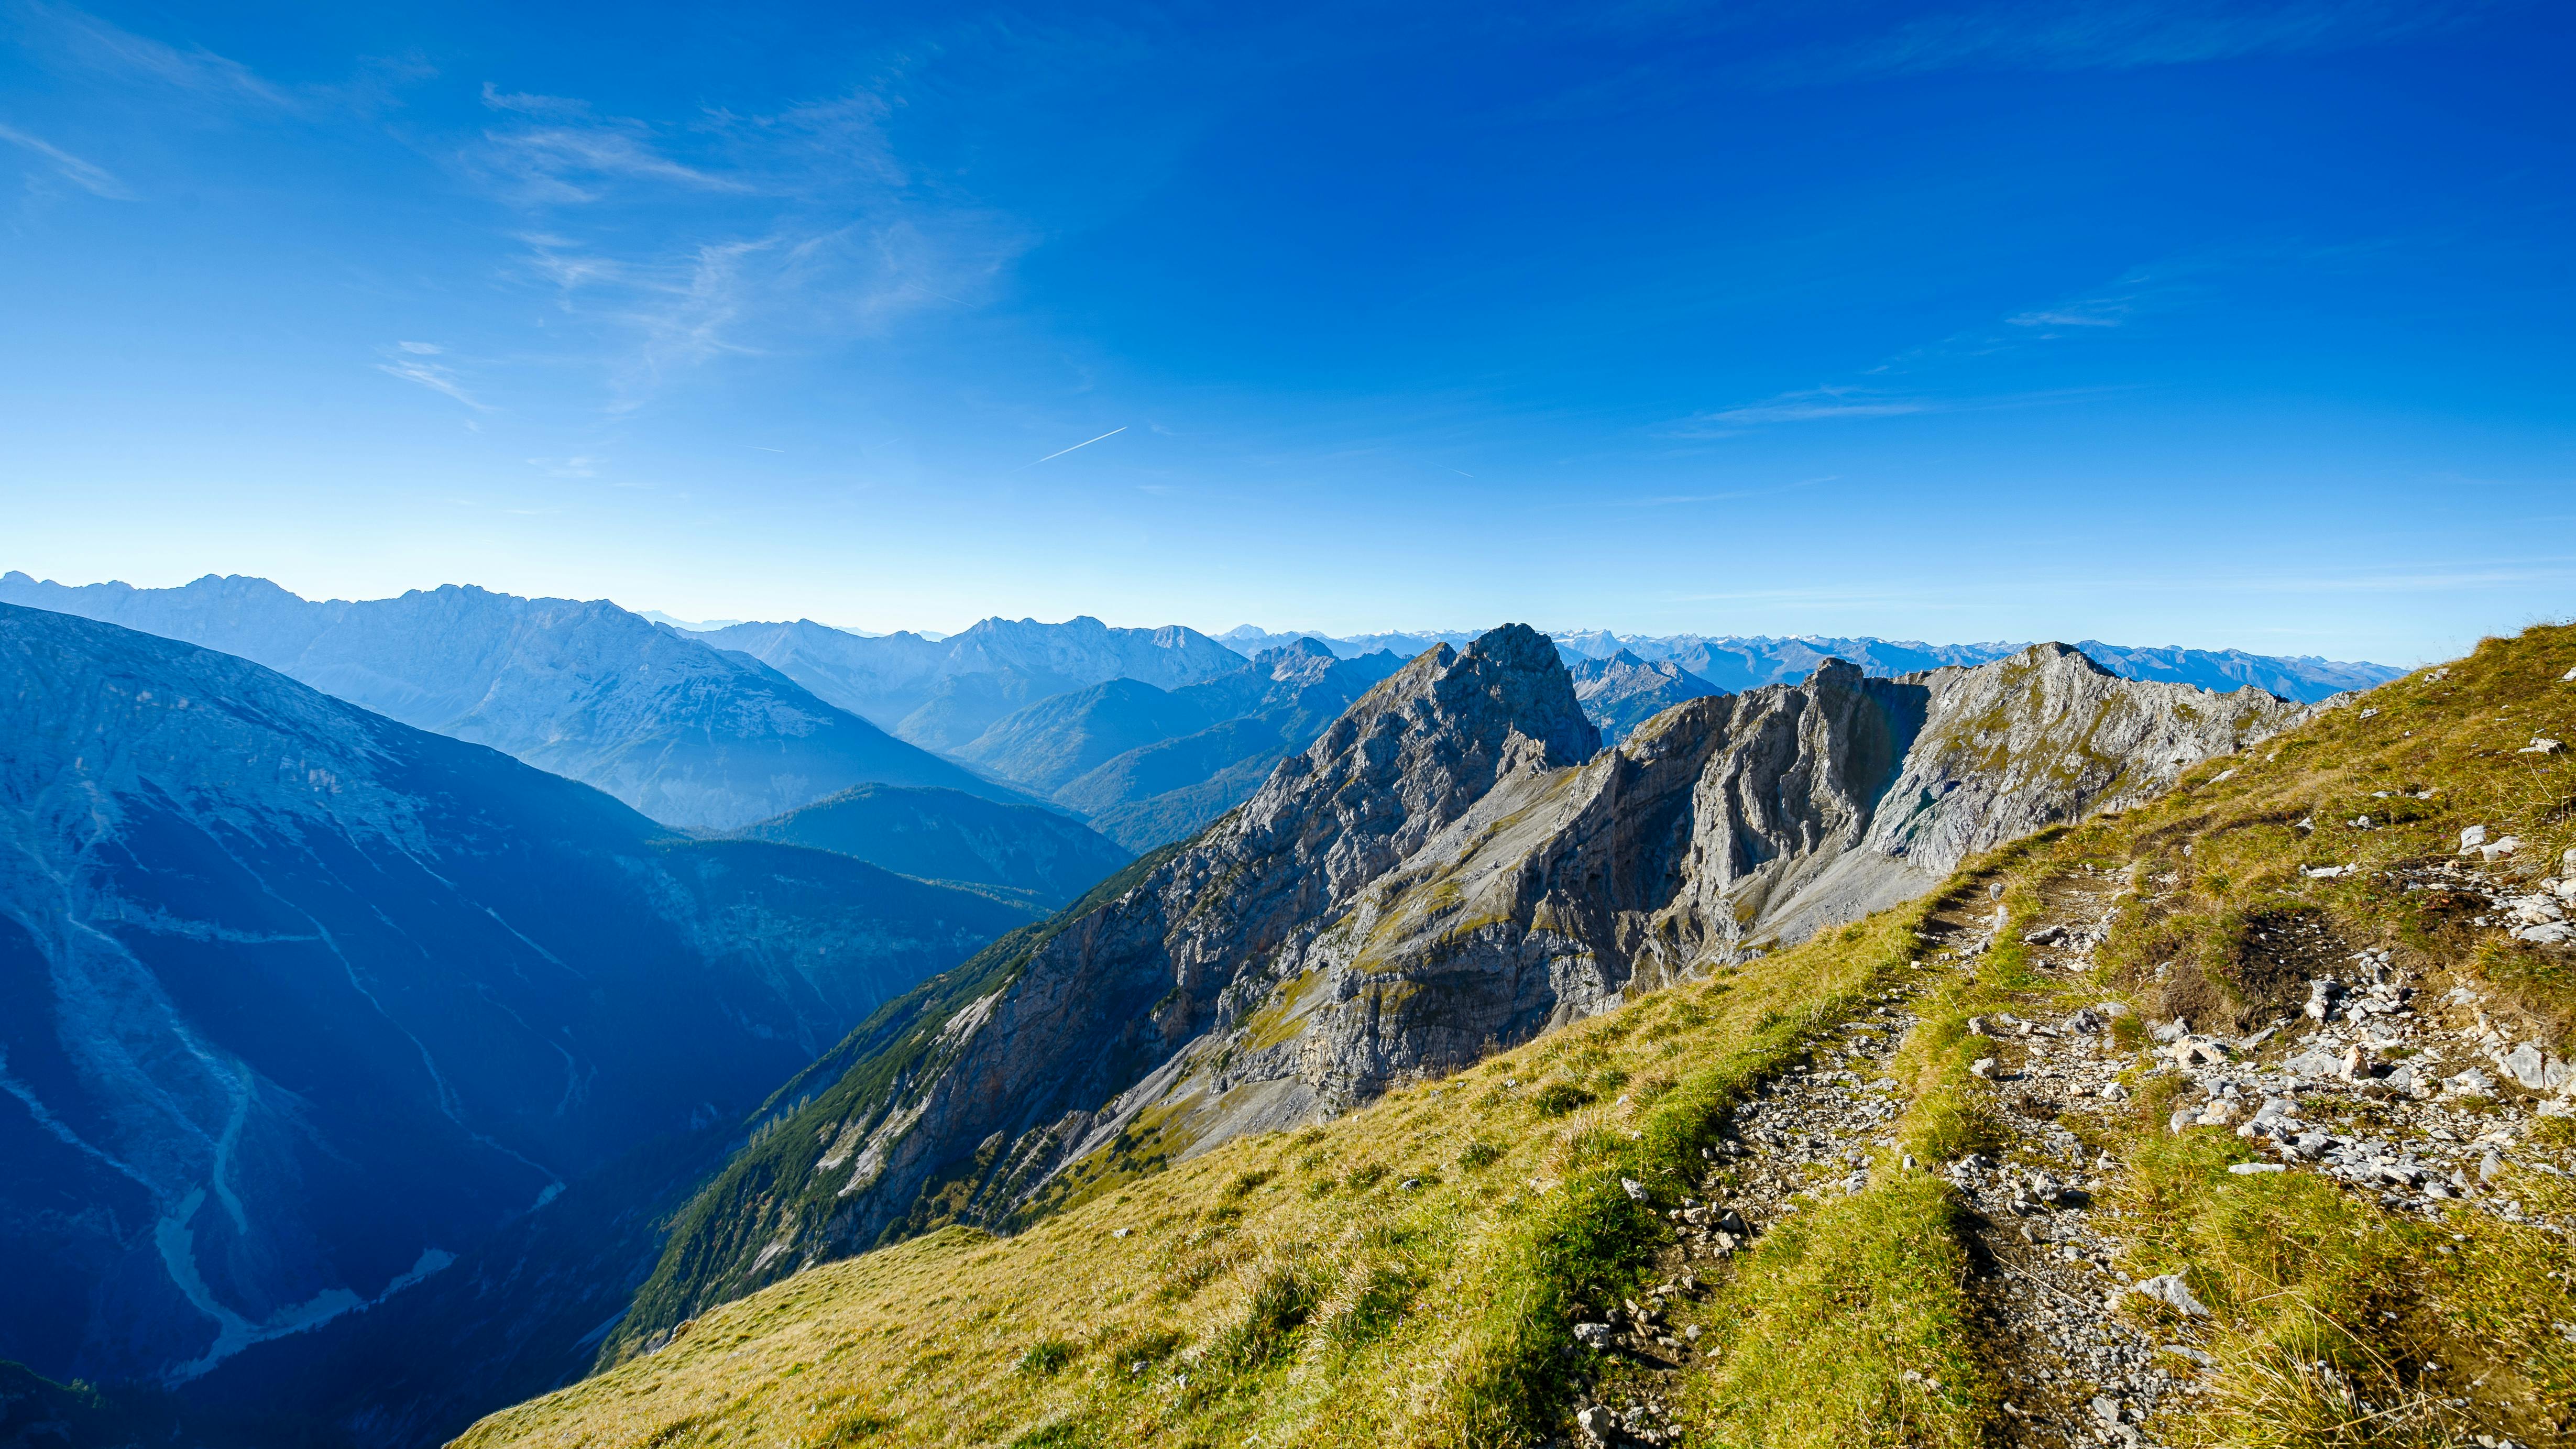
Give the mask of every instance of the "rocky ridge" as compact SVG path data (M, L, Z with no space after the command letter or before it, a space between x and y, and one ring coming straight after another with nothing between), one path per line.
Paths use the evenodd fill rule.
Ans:
M2182 768L2293 723L2298 708L2252 691L2230 696L2119 679L2062 645L1986 665L1882 681L1832 663L1801 684L1685 702L1603 752L1550 643L1517 626L1422 657L1372 692L1226 820L1096 909L1065 920L960 1009L839 1066L839 1091L809 1079L785 1092L778 1155L718 1186L701 1220L733 1241L721 1252L681 1234L639 1334L809 1262L954 1218L995 1223L1226 1139L1347 1109L1397 1081L1445 1071L1621 999L1925 891L1970 853L2046 823L2150 794ZM747 1183L785 1178L793 1189L752 1194Z

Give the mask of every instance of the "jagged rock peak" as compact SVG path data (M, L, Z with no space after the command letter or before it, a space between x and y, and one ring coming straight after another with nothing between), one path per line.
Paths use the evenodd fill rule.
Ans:
M1301 755L1286 759L1244 809L1235 831L1254 848L1278 849L1286 831L1324 851L1329 891L1335 898L1399 860L1485 793L1504 774L1580 765L1600 748L1599 731L1585 716L1552 643L1534 629L1506 624L1459 649L1443 644L1428 650L1357 702Z

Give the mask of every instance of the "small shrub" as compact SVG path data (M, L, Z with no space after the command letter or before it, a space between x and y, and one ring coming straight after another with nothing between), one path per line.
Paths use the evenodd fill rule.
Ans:
M1018 1359L1017 1368L1023 1374L1034 1376L1050 1376L1061 1371L1073 1359L1074 1351L1073 1346L1058 1337L1038 1341Z
M1344 1349L1360 1347L1381 1337L1401 1321L1428 1280L1418 1270L1406 1265L1381 1265L1372 1269L1352 1303L1332 1320L1327 1335Z
M1230 1199L1242 1198L1271 1180L1276 1174L1267 1169L1242 1172L1228 1184L1223 1195Z
M1458 1160L1461 1168L1465 1170L1480 1169L1502 1159L1507 1151L1500 1145L1480 1139L1472 1142L1462 1151Z
M1243 1318L1224 1332L1212 1346L1211 1357L1221 1367L1241 1374L1260 1370L1282 1358L1323 1297L1325 1284L1313 1270L1300 1262L1277 1265L1263 1277Z
M845 1402L827 1408L803 1438L797 1441L800 1449L834 1449L861 1444L894 1427L892 1420L876 1413L852 1407Z
M1561 1081L1549 1084L1532 1097L1532 1106L1543 1117L1556 1117L1565 1115L1595 1101L1594 1095L1574 1083Z
M1352 1191L1363 1191L1373 1186L1387 1176L1388 1170L1383 1164L1369 1163L1353 1169L1344 1181Z

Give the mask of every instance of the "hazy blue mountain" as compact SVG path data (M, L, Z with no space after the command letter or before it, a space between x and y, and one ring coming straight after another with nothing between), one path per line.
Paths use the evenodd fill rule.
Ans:
M1954 665L1971 666L2013 653L2023 646L2012 644L1935 645L1870 638L1705 638L1675 635L1664 639L1627 638L1619 645L1642 660L1674 663L1723 690L1737 693L1767 685L1801 683L1828 658L1839 658L1858 666L1866 677L1890 677Z
M1587 718L1601 730L1604 745L1618 744L1638 725L1662 711L1687 700L1727 693L1670 661L1645 662L1623 648L1604 658L1580 658L1567 663L1575 694Z
M1060 623L989 618L954 635L936 638L908 631L868 638L811 622L742 624L697 636L765 662L828 701L863 715L917 744L944 750L966 745L1004 715L1050 696L1124 677L1169 690L1240 670L1245 657L1203 634L1177 626L1118 629L1086 615Z
M1737 693L1771 684L1799 684L1826 658L1844 658L1872 677L1889 677L1952 665L1976 665L2020 651L2028 641L1943 645L1865 637L1659 636L1622 635L1600 630L1562 630L1550 635L1570 665L1582 659L1605 659L1624 650L1645 663L1671 662L1720 690ZM2332 661L2313 656L2261 656L2238 651L2132 647L2086 641L2076 646L2114 673L2129 678L2183 683L2223 692L2250 684L2286 698L2312 703L2339 692L2372 687L2402 674L2402 669L2373 663ZM1318 634L1277 633L1245 625L1215 637L1248 652L1303 638L1315 639L1345 658L1384 647L1409 655L1438 643L1458 644L1475 636L1451 631L1328 637Z
M1244 624L1212 637L1246 655L1286 646L1301 640L1312 640L1328 647L1339 657L1354 658L1383 650L1408 659L1443 643L1458 645L1478 637L1471 631L1398 631L1346 636L1332 636L1310 631L1270 631Z
M1240 710L1212 711L1204 687L1173 693L1136 680L1119 679L1048 698L1007 715L953 754L1034 791L1048 794L1072 779L1125 752L1204 728Z
M1302 749L1372 687L1401 668L1405 660L1386 652L1342 660L1308 640L1258 654L1246 670L1172 693L1218 717L1219 723L1117 755L1059 787L1052 798L1089 816L1099 831L1133 851L1188 837L1252 795L1279 760Z
M826 702L762 663L654 625L605 601L530 599L459 585L366 602L305 600L263 579L209 576L179 589L136 589L118 582L70 588L12 572L0 578L0 601L75 614L236 654L404 723L498 748L542 769L593 784L666 824L709 829L737 828L862 782L950 788L1007 800L1016 795Z
M1061 906L1125 864L1132 854L1097 832L1064 815L1040 807L1004 805L953 791L863 785L741 830L739 836L841 852L906 875L936 880L980 883L1026 892L1049 906Z
M902 716L892 727L897 735L926 749L955 753L972 743L997 721L1026 706L1081 688L1085 681L1076 676L1005 666L989 670L944 675L933 681L923 701Z
M2221 692L2248 685L2296 701L2313 702L2347 690L2366 690L2404 674L2403 670L2377 664L2331 661L2315 656L2259 656L2236 650L2215 651L2191 650L2173 646L2140 649L2087 640L2074 646L2114 673L2130 678L2184 683Z
M0 605L0 1090L14 1099L0 1132L0 1353L53 1378L189 1377L247 1347L399 1293L651 1138L732 1121L876 1007L1029 917L981 895L910 879L841 854L752 840L689 842L602 793L483 747L404 726L232 655L58 613Z

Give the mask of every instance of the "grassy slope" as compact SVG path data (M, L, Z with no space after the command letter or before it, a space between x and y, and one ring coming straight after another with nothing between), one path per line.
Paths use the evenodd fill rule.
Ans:
M1879 997L1912 990L1923 1019L1899 1063L1912 1104L1866 1191L1822 1200L1767 1233L1686 1317L1716 1331L1679 1397L1698 1440L1718 1445L1971 1444L1990 1434L2000 1393L1969 1305L1967 1225L1941 1179L1897 1166L1901 1152L1933 1165L1991 1140L1965 1017L2007 1005L2026 1014L2119 993L2152 1010L2268 1018L2280 992L2246 942L2267 911L2317 910L2350 945L2391 944L2424 969L2472 971L2515 996L2531 1027L2563 1042L2576 999L2567 953L2521 948L2371 874L2310 881L2296 867L2446 857L2462 824L2518 833L2535 868L2576 840L2576 766L2514 749L2576 723L2576 630L2544 629L2489 644L2438 682L2417 674L2284 740L2204 767L2154 806L2013 846L1967 868L1943 895L1729 972L1657 993L1319 1129L1238 1141L999 1241L957 1229L808 1272L709 1314L668 1349L480 1424L461 1444L702 1445L757 1434L763 1444L1530 1443L1565 1430L1567 1369L1623 1370L1571 1349L1570 1317L1658 1270L1660 1215L1701 1167L1700 1149L1746 1086L1799 1060L1809 1036ZM2566 1443L2576 1352L2549 1325L2576 1321L2563 1240L2464 1211L2439 1227L2397 1218L2310 1175L2227 1176L2237 1138L2166 1134L2152 1083L2130 1118L2098 1133L2122 1168L2108 1197L2134 1245L2133 1275L2183 1269L2214 1309L2212 1413L2158 1428L2169 1440L2269 1444L2435 1442L2387 1405L2460 1397L2455 1419L2537 1444ZM2050 879L2089 866L2153 882L2103 946L2104 982L2037 974L2009 943L1967 973L1912 965L1918 926L1950 896L2000 881L2017 916L2035 914ZM2516 1184L2536 1211L2568 1210L2564 1182Z

